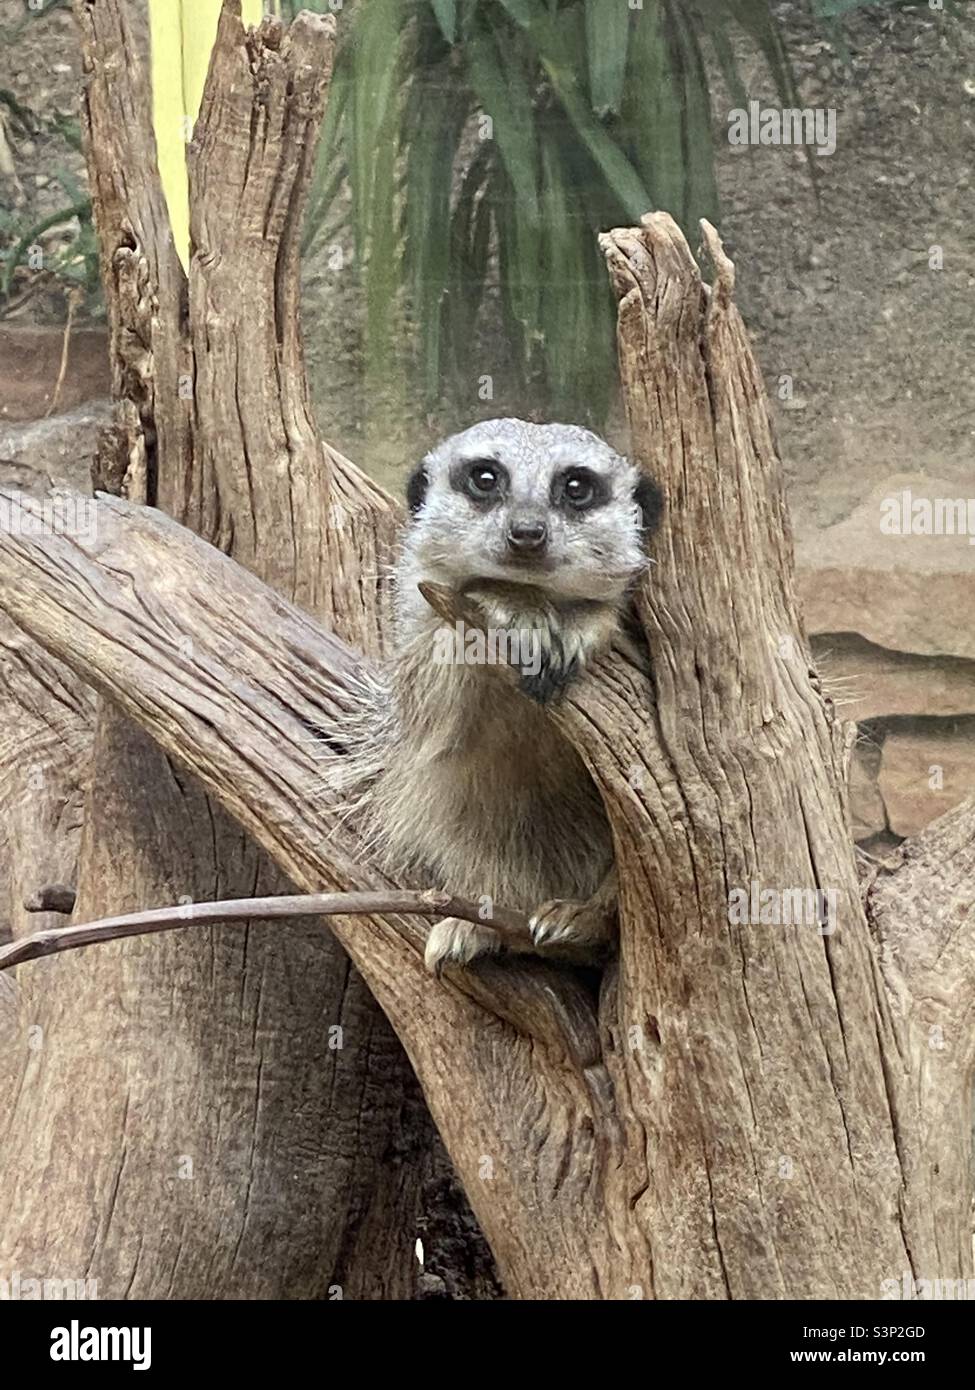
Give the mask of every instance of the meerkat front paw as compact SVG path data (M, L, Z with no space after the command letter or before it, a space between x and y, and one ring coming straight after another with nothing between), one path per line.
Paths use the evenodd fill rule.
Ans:
M607 647L618 624L617 612L610 606L578 602L557 606L535 590L518 593L514 586L482 586L470 586L465 594L482 614L489 636L505 636L509 661L520 674L519 687L524 694L539 704L545 704L557 698L596 654Z
M539 704L547 704L558 696L579 672L585 660L585 649L575 633L560 634L553 626L537 627L532 634L534 646L529 648L527 662L522 666L519 687L524 694Z
M570 958L597 958L605 952L614 938L616 922L614 909L598 897L587 901L556 899L542 904L529 919L529 926L534 946L540 953L566 956Z
M520 686L522 692L538 703L545 704L559 697L567 687L593 659L609 646L618 623L616 612L609 606L576 604L559 610L547 612L536 622L528 649L528 661L522 663Z
M501 938L495 930L456 918L447 918L435 923L430 930L427 940L424 959L427 969L439 977L445 965L450 964L468 965L477 958L499 953L502 946Z

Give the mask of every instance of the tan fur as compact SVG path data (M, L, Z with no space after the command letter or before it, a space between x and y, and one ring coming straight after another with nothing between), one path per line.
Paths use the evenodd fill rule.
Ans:
M389 861L471 898L486 896L501 904L527 911L549 897L590 897L611 865L612 849L601 800L581 761L556 731L545 712L493 672L480 667L436 664L430 657L439 620L433 613L400 655L394 670L393 691L400 717L397 753L383 770L375 792L386 829L385 852Z

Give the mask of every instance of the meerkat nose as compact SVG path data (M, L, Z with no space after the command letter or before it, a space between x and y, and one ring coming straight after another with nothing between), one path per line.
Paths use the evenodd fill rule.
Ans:
M537 551L543 548L548 538L548 529L546 523L539 519L514 519L509 525L506 538L509 548L517 552L526 552Z

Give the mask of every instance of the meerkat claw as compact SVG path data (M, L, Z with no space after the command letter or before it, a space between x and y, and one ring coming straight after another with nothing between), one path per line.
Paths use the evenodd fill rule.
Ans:
M529 919L529 929L536 949L554 954L565 953L576 957L581 953L596 955L610 942L612 936L613 916L601 902L558 899L543 903Z
M567 655L561 641L550 637L547 652L537 672L522 675L519 684L521 691L538 704L545 705L558 698L578 673L580 666L579 657Z
M446 918L434 924L428 935L424 957L426 967L439 979L446 964L469 966L474 960L487 955L494 955L500 952L502 943L498 933L491 928L481 926L455 918Z

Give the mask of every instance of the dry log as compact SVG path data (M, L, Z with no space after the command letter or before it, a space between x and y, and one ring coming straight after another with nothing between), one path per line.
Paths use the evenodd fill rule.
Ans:
M366 933L337 917L332 924L401 1035L510 1292L526 1297L875 1297L888 1277L958 1277L967 1271L966 1090L971 1041L955 1036L950 1054L920 1048L914 993L919 979L906 956L880 964L862 905L845 810L846 731L837 724L809 666L792 594L791 560L777 467L757 374L731 297L730 270L712 238L719 279L709 294L670 219L654 218L605 242L621 306L621 353L637 456L665 482L671 507L640 606L650 643L652 683L616 652L573 688L554 716L588 761L612 816L623 884L622 947L595 1010L571 975L529 961L455 974L444 988L423 975L418 928L383 914ZM312 890L385 890L330 792L330 730L356 696L358 658L311 619L161 516L104 499L96 548L66 537L3 541L0 552L4 605L36 638L120 703L169 753L183 761L298 882ZM833 891L833 925L729 921L729 889L748 884ZM932 898L946 862L933 844L924 871ZM951 843L971 844L971 816L960 818ZM938 913L940 933L965 906L954 902ZM951 1162L945 1156L944 1117L953 1116ZM747 539L753 562L740 564L739 534Z
M63 924L53 913L63 909L64 902L30 900L50 879L76 880L86 771L91 747L95 703L91 690L34 643L4 616L0 616L0 943L29 931ZM57 453L32 438L26 459L0 460L0 484L41 495L53 485L84 486L84 470L63 462ZM0 987L0 1037L8 1047L18 1038L18 1011L11 981Z
M103 1297L241 1297L412 1296L416 1285L415 1235L423 1216L423 1189L442 1173L436 1137L405 1056L380 1011L334 939L305 920L281 935L259 923L112 945L101 952L46 961L24 980L15 1045L4 1057L17 1114L2 1129L0 1164L6 1192L0 1264L28 1273L88 1267ZM165 508L370 652L379 649L384 608L362 576L380 571L397 514L389 499L318 439L307 398L296 300L301 215L329 82L335 24L327 17L304 15L286 34L275 20L246 37L234 2L222 17L200 121L189 153L194 248L188 283L176 257L156 168L139 10L119 0L76 0L84 64L83 121L111 334L115 422L96 467L101 487ZM89 775L76 921L167 901L288 892L292 885L203 791L127 720L103 705ZM64 865L39 866L48 880L65 875ZM83 1165L60 1161L65 1148L85 1156Z
M662 214L602 238L619 309L619 355L634 458L663 484L669 507L638 605L652 668L650 678L616 652L572 688L552 716L593 772L613 825L622 896L620 953L595 998L575 975L526 959L453 974L441 985L424 974L417 923L390 913L330 923L401 1038L510 1294L523 1297L876 1298L888 1280L970 1276L971 900L962 885L975 834L972 805L937 827L873 880L864 903L855 866L845 793L851 736L820 692L797 613L789 525L762 386L733 298L734 272L711 229L704 231L716 275L708 288L675 224ZM355 698L361 657L315 620L324 614L349 638L339 611L302 612L298 587L275 590L159 512L107 497L99 506L97 536L0 534L0 606L35 639L113 701L260 843L295 884L315 892L391 892L345 819L330 775L342 751L328 737ZM151 1024L152 978L144 971L129 1000ZM902 886L910 902L930 904L929 919L915 924L897 897ZM783 904L797 897L817 912L784 921ZM145 959L165 948L162 939L141 943Z

